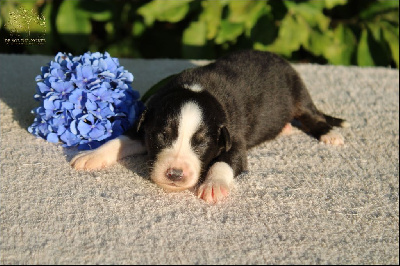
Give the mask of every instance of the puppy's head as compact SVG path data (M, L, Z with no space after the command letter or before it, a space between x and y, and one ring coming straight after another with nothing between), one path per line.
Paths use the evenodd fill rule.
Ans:
M203 172L207 169L209 165L222 151L230 149L230 137L228 131L221 121L221 113L214 113L197 99L183 99L177 100L176 98L172 101L164 101L162 106L157 106L149 109L141 119L140 127L143 127L146 145L148 150L151 162L151 178L154 182L168 191L179 191L192 188L199 182Z

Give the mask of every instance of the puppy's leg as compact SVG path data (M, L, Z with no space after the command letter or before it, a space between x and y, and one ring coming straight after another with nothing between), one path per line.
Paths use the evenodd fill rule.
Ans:
M337 120L343 121L337 124L333 125L328 123L326 118L327 116L323 114L319 112L305 112L297 118L301 123L302 130L310 134L322 142L326 144L337 146L344 144L344 140L343 136L339 133L333 130L333 126L344 126L344 120L339 119Z
M231 149L227 152L223 152L216 160L216 162L212 164L207 173L206 177L204 181L199 187L197 191L197 195L208 203L216 203L222 200L227 197L231 190L234 186L234 177L242 172L247 166L247 160L245 147L242 144L241 146L233 144Z
M297 99L295 99L296 105L295 115L294 118L300 121L302 130L310 134L319 140L324 143L329 144L336 146L342 145L344 144L344 140L343 136L339 133L332 131L333 127L343 127L348 124L342 119L332 117L324 114L317 109L312 100L303 82L299 79L295 86L294 91L297 91Z
M291 124L292 123L287 123L282 130L279 135L281 136L285 136L290 135L293 133L293 128Z
M127 156L138 154L144 154L147 150L140 140L134 140L125 135L123 135L109 141L98 148L92 151L90 151L79 154L72 159L70 163L72 167L78 170L96 170L104 168L113 164L118 160Z
M198 190L198 197L204 200L209 203L215 203L220 201L228 195L233 185L233 181L234 175L233 170L231 166L224 162L217 162L212 165L208 171L205 181L201 184Z

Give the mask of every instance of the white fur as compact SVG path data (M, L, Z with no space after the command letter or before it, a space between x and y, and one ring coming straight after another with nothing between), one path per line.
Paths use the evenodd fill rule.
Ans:
M159 185L167 190L176 191L187 189L195 186L199 178L201 167L201 161L193 150L190 141L192 137L196 132L202 122L202 112L199 106L193 102L189 102L182 106L180 114L178 118L179 123L177 139L172 144L172 146L161 151L157 156L151 176L152 180ZM183 170L184 178L180 181L173 182L166 177L166 173L169 168L174 168Z
M326 144L329 144L335 146L339 146L344 145L344 140L343 136L339 133L332 130L327 133L328 134L323 135L320 137L320 141Z
M232 187L233 187L234 175L233 169L227 163L223 162L215 162L210 168L207 174L206 180L204 182L199 188L197 194L198 192L198 197L203 199L209 203L215 203L221 200L228 195Z
M78 170L96 170L104 168L117 162L117 160L130 155L138 154L142 154L146 153L146 148L140 141L131 139L124 135L122 135L110 141L109 141L98 148L97 149L79 154L72 159L71 164L72 167Z
M182 86L186 89L190 90L194 92L199 92L203 91L203 89L199 84L195 84L189 85L190 84L185 84Z
M351 126L351 124L349 122L345 121L343 122L342 122L340 126L344 128L352 127Z

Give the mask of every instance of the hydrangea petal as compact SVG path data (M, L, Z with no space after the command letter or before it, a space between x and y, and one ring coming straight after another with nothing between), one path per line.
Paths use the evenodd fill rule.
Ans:
M70 129L73 134L76 135L78 134L77 127L76 129L77 121L75 120L73 120L70 125Z
M62 102L62 108L65 109L73 109L74 108L74 104L71 102Z
M89 98L85 105L88 110L96 110L97 108L97 103L96 105L95 101L89 100ZM88 97L90 97L89 95L88 93Z
M79 104L80 106L85 99L85 94L83 90L78 88L74 89L69 96L69 101L75 104Z
M44 82L38 82L37 85L38 86L41 93L45 93L51 90L51 88L47 86Z
M58 143L59 141L58 135L55 133L49 133L47 136L47 141L54 143Z
M65 142L67 146L73 146L78 144L80 140L81 139L74 134L68 130L66 130L60 137L61 140Z
M65 126L64 125L60 125L58 128L57 133L58 136L62 135L66 130Z
M82 74L83 80L88 80L92 78L93 78L93 71L91 66L86 65L82 67Z
M105 76L111 78L115 78L115 74L112 73L108 70L101 72L99 75Z
M88 135L89 135L91 139L96 140L98 140L103 134L104 136L105 130L106 129L102 126L97 126L99 127L94 127L90 132Z
M87 136L88 134L91 130L91 125L88 124L81 120L81 122L80 120L77 127L79 131L82 136Z

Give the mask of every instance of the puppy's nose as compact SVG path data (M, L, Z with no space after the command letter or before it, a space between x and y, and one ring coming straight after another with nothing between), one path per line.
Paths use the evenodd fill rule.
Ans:
M177 181L183 178L183 170L181 169L169 168L166 173L167 178L173 181Z

